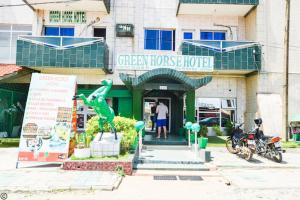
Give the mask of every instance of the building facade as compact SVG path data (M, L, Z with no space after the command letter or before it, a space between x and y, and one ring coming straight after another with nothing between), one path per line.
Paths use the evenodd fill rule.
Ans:
M282 105L276 101L282 93L282 87L284 60L283 54L285 1L251 0L161 0L111 0L64 2L57 3L44 0L24 0L24 2L34 15L32 21L32 36L19 36L16 47L16 64L34 72L77 75L78 93L89 94L98 87L102 79L113 79L114 85L108 100L116 114L141 120L150 121L151 107L157 101L163 101L170 109L168 129L173 134L177 134L185 121L196 121L209 127L218 126L225 128L229 121L244 123L247 131L254 125L253 119L260 115L269 127L269 134L273 134L274 130L285 136L282 125L269 119L276 115L281 120ZM290 120L300 112L300 108L298 104L300 88L297 80L300 80L297 64L299 57L300 42L296 33L300 26L297 17L296 7L299 2L292 0L291 20L290 63L290 83L289 114ZM30 74L2 80L3 85L20 88L26 91L31 78ZM78 130L84 130L86 122L94 113L78 101ZM197 61L201 67L191 69ZM206 64L211 62L210 69L205 69Z

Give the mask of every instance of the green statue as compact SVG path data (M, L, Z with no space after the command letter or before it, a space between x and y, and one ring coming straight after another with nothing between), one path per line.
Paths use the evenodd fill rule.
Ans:
M103 133L103 126L105 122L109 123L110 127L112 131L115 135L115 140L117 140L117 134L114 123L113 121L115 116L114 111L107 103L106 100L107 95L111 88L113 84L113 80L103 80L101 83L103 86L94 91L92 94L91 93L87 99L84 94L81 94L77 96L75 96L75 98L79 98L83 100L84 104L93 108L99 118L99 126L101 133L100 140L102 139Z

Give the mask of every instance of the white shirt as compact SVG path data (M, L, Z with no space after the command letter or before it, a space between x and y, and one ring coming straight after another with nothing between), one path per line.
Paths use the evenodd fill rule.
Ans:
M157 119L159 120L164 119L166 119L166 116L168 112L168 110L167 106L161 103L157 106L156 111L156 113L158 113Z

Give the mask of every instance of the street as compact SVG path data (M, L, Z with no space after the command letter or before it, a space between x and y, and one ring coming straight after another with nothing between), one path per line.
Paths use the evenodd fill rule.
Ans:
M80 188L72 190L62 189L64 190L44 191L33 190L27 191L0 191L7 193L7 199L31 199L36 200L59 199L70 199L74 200L91 199L104 199L121 200L126 199L135 200L151 200L180 199L192 198L201 199L231 199L243 200L252 199L289 200L300 199L300 167L292 166L285 164L278 166L266 165L263 167L258 167L267 160L257 157L253 158L263 161L257 163L257 168L250 162L248 168L242 159L234 155L231 155L221 149L221 148L212 149L212 155L224 156L220 160L215 156L213 163L217 163L226 162L224 157L228 158L227 162L241 163L239 165L218 167L217 170L205 171L152 171L148 170L142 171L136 171L133 176L125 176L117 189L110 191L96 189L92 190L88 189L84 190ZM6 172L17 172L13 168L16 156L16 149L1 149L1 156L5 152L11 155L6 157L6 163L0 163L0 178ZM288 152L284 154L284 158L288 158L287 163L292 163L291 159L299 160L300 154L296 152ZM178 180L154 180L153 175L175 175ZM202 180L179 180L179 175L184 176L200 176ZM40 169L32 168L31 173L36 173L37 177ZM57 167L52 170L58 170Z

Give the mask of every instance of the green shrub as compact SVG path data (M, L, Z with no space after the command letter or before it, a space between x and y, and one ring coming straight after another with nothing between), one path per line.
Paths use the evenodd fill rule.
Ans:
M207 126L203 125L204 126L201 126L200 132L200 136L203 137L207 137L208 130Z
M117 116L114 119L115 127L117 131L118 132L122 132L123 134L121 142L120 153L124 154L131 151L130 150L134 147L135 140L136 142L137 133L134 126L136 122L136 120L128 118ZM95 135L96 134L100 131L98 121L98 116L95 116L88 120L87 124L86 133L89 134ZM108 123L104 123L104 132L111 132L110 127Z
M76 147L81 149L84 148L89 148L90 146L91 141L93 140L94 136L86 133L87 132L82 132L84 133L76 133L75 135L76 143Z
M233 131L234 127L233 123L229 120L228 120L225 125L227 133L227 135L231 135L232 131Z
M213 130L214 130L217 136L222 136L223 134L223 133L220 128L220 126L216 125L214 127L213 125Z

